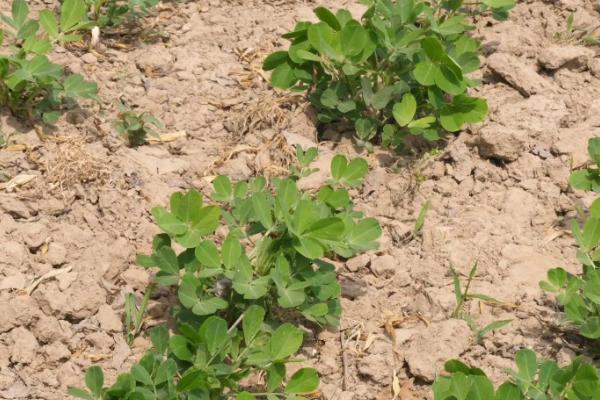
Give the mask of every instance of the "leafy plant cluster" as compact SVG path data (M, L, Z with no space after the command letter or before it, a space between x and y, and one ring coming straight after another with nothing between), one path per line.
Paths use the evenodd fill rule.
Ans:
M438 140L446 132L458 132L465 124L483 121L488 112L486 100L468 95L468 89L479 83L467 76L481 67L478 56L479 43L468 34L473 28L468 18L473 13L491 12L497 19L504 19L514 4L514 0L484 0L480 3L467 3L460 0L364 0L368 8L359 21L355 19L347 9L340 9L335 13L323 7L315 8L318 23L299 22L293 31L282 36L291 41L288 51L278 51L265 58L264 70L272 70L271 81L274 87L306 92L311 103L317 111L320 122L348 121L354 125L358 143L369 146L372 140L398 149L404 147L406 135L415 135L430 140Z
M39 19L29 19L29 10L26 0L13 0L11 16L2 15L3 26L0 30L0 47L5 41L9 48L9 54L0 54L0 105L8 107L13 114L30 119L42 118L45 123L56 123L62 108L72 106L77 99L97 99L97 83L85 81L80 74L66 74L61 66L51 62L46 56L58 42L76 41L82 39L75 32L83 27L82 20L85 10L77 7L81 0L67 0L62 4L60 20L49 10L42 10L39 14Z
M151 8L157 5L160 0L80 0L85 3L89 12L90 20L93 25L100 27L116 27L123 24L148 15Z
M564 310L567 321L578 330L581 335L591 339L600 339L600 334L600 197L592 203L582 228L577 221L572 221L572 233L579 247L576 258L582 263L582 274L578 276L569 273L562 268L551 269L548 273L547 280L540 283L541 288L556 295L557 300ZM591 138L588 143L588 152L593 164L585 168L574 171L570 178L570 183L573 188L600 193L600 171L597 167L600 163L600 138Z
M468 366L457 360L448 361L445 366L445 370L448 374L437 379L433 385L434 400L556 400L560 399L579 400L595 400L600 399L600 373L597 368L579 358L575 359L571 364L561 368L553 360L539 360L534 352L524 348L516 353L515 360L517 369L510 371L510 379L502 384L496 390L490 380L481 369Z
M138 113L126 106L123 102L119 102L117 106L119 111L117 117L113 122L113 126L125 141L126 140L131 147L136 147L144 144L146 137L151 136L156 138L160 138L159 133L154 129L151 126L158 129L164 129L163 125L158 119L148 112L144 112Z
M299 163L291 177L268 180L261 177L235 183L223 176L215 178L211 204L205 204L201 195L195 191L172 194L169 209L157 206L151 212L162 232L154 238L152 255L139 255L136 262L143 267L158 269L152 284L174 288L179 301L172 309L177 331L173 335L164 327L156 328L149 333L154 347L110 388L104 388L101 370L97 368L88 369L86 380L87 390L71 389L70 394L86 399L254 399L256 394L273 399L282 397L296 400L315 391L319 384L318 374L311 368L298 369L288 380L286 364L293 362L303 342L303 331L295 326L296 321L307 320L319 326L338 325L340 313L340 290L334 266L325 258L339 257L348 258L366 250L376 248L381 229L377 221L354 210L347 187L358 186L368 171L366 160L358 158L349 160L339 154L331 162L331 181L314 194L298 190L297 179L314 171L309 165L316 155L316 149L303 150L298 147ZM226 227L224 236L214 234L223 221ZM251 377L255 383L251 388L247 382Z

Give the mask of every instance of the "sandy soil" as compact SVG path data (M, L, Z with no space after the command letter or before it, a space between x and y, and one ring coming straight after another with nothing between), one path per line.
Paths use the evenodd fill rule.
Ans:
M84 369L93 364L103 365L110 381L145 350L149 342L141 335L130 349L123 338L122 326L124 295L133 292L142 297L150 276L134 264L135 254L149 250L151 237L157 231L148 212L153 205L164 204L173 191L194 187L208 194L210 176L223 173L238 179L257 174L278 174L289 160L289 143L316 139L316 131L303 98L271 90L259 65L268 51L286 44L278 37L300 19L312 18L313 1L203 1L167 2L142 25L152 28L132 38L106 37L95 53L61 48L51 58L99 83L104 103L70 111L44 140L3 111L0 130L12 136L14 146L0 152L0 183L22 174L35 175L28 184L0 189L0 399L65 399L67 385L82 385ZM402 399L430 399L430 384L447 358L458 357L477 364L499 381L519 348L527 347L565 362L580 350L581 342L556 330L561 317L552 300L537 287L549 267L561 266L577 271L574 242L567 229L576 207L590 201L566 186L570 167L586 161L586 139L600 135L600 48L569 40L564 35L567 16L574 10L576 26L592 30L600 21L592 1L560 0L520 2L506 23L480 19L476 35L483 41L483 85L475 91L488 99L491 112L487 123L465 130L438 151L403 160L382 149L369 155L354 147L346 132L330 128L319 145L323 153L317 164L326 168L333 151L367 158L372 169L364 186L354 193L365 212L380 219L385 231L380 250L338 265L343 288L343 346L338 331L319 331L303 350L308 364L314 364L323 378L322 391L325 399L392 399L392 382L397 382ZM185 131L187 137L168 143L128 149L110 127L118 97L164 120L167 132ZM467 309L480 326L499 319L513 319L511 324L475 343L473 333L464 321L448 318L455 305L449 265L466 275L476 259L480 268L471 290L501 299L500 305L471 301ZM427 200L432 203L421 235L413 238L410 233L420 208ZM151 301L149 326L161 323L166 310L158 295ZM361 7L349 1L326 0L325 4L360 12ZM9 9L8 0L0 5L2 12ZM318 185L319 175L306 184Z

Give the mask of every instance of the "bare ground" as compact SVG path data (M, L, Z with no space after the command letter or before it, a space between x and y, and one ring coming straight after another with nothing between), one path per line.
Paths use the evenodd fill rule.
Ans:
M240 180L254 174L277 175L290 160L289 145L297 141L316 140L316 131L303 98L271 90L259 65L268 51L286 44L278 37L300 19L311 18L316 3L285 1L203 1L165 2L135 37L109 36L95 52L74 48L58 50L52 59L98 82L104 103L70 111L55 129L40 135L3 112L0 121L0 131L11 135L12 145L0 151L0 225L0 399L64 399L67 385L82 385L84 369L93 364L103 365L110 381L149 346L142 334L129 349L122 336L123 298L132 291L142 297L150 276L134 264L135 254L148 251L155 229L148 212L153 205L165 203L171 192L192 187L208 194L210 176L224 173ZM569 169L586 161L586 139L600 135L600 49L564 35L567 15L575 10L575 26L593 30L600 22L592 1L521 2L505 23L481 19L476 33L484 47L483 85L475 91L489 100L490 120L454 136L440 151L406 159L380 149L369 155L354 147L346 132L326 130L319 165L326 169L332 151L367 157L372 168L364 187L354 193L362 209L382 222L385 233L379 250L337 266L343 287L342 335L336 331L318 332L302 351L308 364L314 364L323 378L322 392L325 399L392 399L395 386L401 399L431 399L429 386L447 358L458 357L475 363L499 381L519 348L527 347L565 362L581 350L582 343L558 329L561 317L552 300L537 287L549 268L560 266L577 271L574 242L568 231L568 221L590 200L567 188ZM110 126L118 97L163 119L168 133L185 131L185 138L135 149L126 148ZM480 326L499 319L513 319L510 325L486 336L478 345L465 321L448 319L455 305L449 265L466 275L475 259L480 269L471 290L500 299L500 304L471 301L467 309ZM162 322L166 310L160 294L152 301L146 327ZM421 235L410 236L419 209L427 200L432 203ZM357 15L362 8L349 1L325 1L331 7L348 7ZM6 185L18 175L28 183ZM0 9L9 10L8 1Z

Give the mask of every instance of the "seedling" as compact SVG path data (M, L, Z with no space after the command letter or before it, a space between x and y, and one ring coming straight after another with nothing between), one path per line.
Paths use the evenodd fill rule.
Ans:
M303 319L318 325L338 325L340 313L340 289L333 266L325 261L324 257L348 257L376 247L382 230L377 221L354 210L346 186L358 186L368 171L366 160L335 156L331 164L332 180L316 193L303 193L296 186L296 177L267 180L262 177L235 183L222 176L213 181L213 204L206 204L198 192L175 193L171 196L169 209L157 206L151 212L162 233L154 237L151 255L137 256L138 265L157 270L152 284L174 287L179 300L172 310L176 331L172 334L163 326L149 331L153 347L128 373L120 375L113 386L105 389L102 371L95 366L86 373L86 389L70 388L69 394L84 399L227 399L284 398L299 400L315 391L319 385L318 375L313 368L302 368L287 379L286 364L292 362L303 341L303 331L288 322ZM128 331L138 333L143 307L128 301ZM299 162L306 170L316 155L315 150L299 150ZM222 219L227 223L227 233L224 238L214 235ZM258 382L259 394L248 393L247 380Z
M438 377L433 385L434 400L478 399L485 400L567 400L571 399L586 400L596 400L600 391L600 373L594 365L584 362L581 358L577 358L565 367L559 367L555 361L545 360L539 360L533 350L523 349L517 352L515 356L516 370L509 371L511 378L495 389L492 382L481 369L469 366L457 360L448 361L445 365L445 370L448 375Z
M0 47L6 37L12 54L0 56L0 105L8 107L14 115L31 120L41 118L47 123L51 124L57 121L63 108L72 106L77 99L88 99L97 100L97 84L85 81L79 74L66 75L61 66L50 62L46 56L56 41L78 40L76 36L67 34L79 26L79 20L70 13L70 7L75 0L63 3L60 29L52 13L47 10L40 11L40 20L28 19L29 11L26 0L13 0L11 16L2 16L2 20L9 30L4 31L0 29ZM45 35L38 34L40 24L45 31Z
M481 328L477 323L468 313L464 311L465 303L471 299L478 299L490 303L499 304L501 302L489 296L481 294L469 293L471 283L475 276L477 271L477 261L475 261L472 266L463 291L460 281L460 277L452 265L450 267L451 275L452 273L456 302L456 306L450 318L456 318L465 320L475 335L475 342L480 343L483 338L490 332L501 328L509 324L513 320L497 320Z
M158 129L163 129L164 127L160 121L151 114L147 112L137 113L126 106L121 102L119 102L118 107L119 112L117 118L112 124L117 131L128 143L132 147L136 147L144 144L148 135L159 139L160 137L159 133L150 127L153 126Z
M370 142L376 142L398 149L404 148L406 135L416 135L431 141L439 140L445 132L458 132L465 124L483 121L487 114L487 103L482 99L469 96L466 90L478 84L466 75L480 68L478 55L479 43L467 33L474 28L467 19L471 6L463 5L463 1L422 1L365 0L365 4L369 7L360 20L355 20L348 10L340 9L335 13L324 7L315 8L319 23L299 22L293 31L282 36L292 42L288 50L275 52L265 59L263 69L272 71L271 83L276 88L307 92L311 104L317 110L320 123L347 121L354 125L358 144L370 147ZM502 19L514 4L513 0L485 0L474 6L480 11L493 11L494 16Z
M430 201L426 201L421 207L419 214L415 222L414 228L413 231L413 237L417 237L420 233L424 225L426 219L427 213L430 207Z

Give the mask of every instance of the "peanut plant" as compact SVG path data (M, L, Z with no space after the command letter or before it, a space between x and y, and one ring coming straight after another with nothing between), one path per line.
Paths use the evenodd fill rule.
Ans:
M517 352L515 358L517 370L510 371L510 379L495 389L491 381L481 369L468 366L457 360L448 361L445 366L446 375L438 377L433 385L434 400L544 400L596 400L600 398L600 374L597 368L579 358L575 359L572 363L564 367L559 367L555 361L545 360L539 360L533 350L523 349Z
M313 368L302 368L287 379L286 364L293 361L303 342L303 332L292 323L303 319L317 326L337 326L340 315L340 290L334 266L326 260L333 258L349 258L363 251L376 248L381 229L377 221L355 210L346 187L360 185L368 170L366 161L360 158L349 160L339 154L331 162L331 181L314 194L298 190L297 175L268 181L262 177L234 183L222 175L213 181L212 203L206 204L198 192L175 193L170 197L170 208L156 207L151 212L162 233L153 238L152 254L137 256L137 263L144 267L157 269L153 285L172 287L178 299L171 312L176 324L175 334L162 327L150 331L153 348L111 387L104 389L101 369L95 367L88 370L86 378L87 390L71 388L69 394L86 399L252 399L256 397L300 399L318 389L319 377ZM304 177L311 172L309 165L317 150L299 150L300 162L293 170ZM250 376L259 382L254 387L242 382ZM222 226L224 235L216 235L215 231Z
M578 245L577 259L583 265L581 276L570 274L562 268L554 268L548 272L546 281L540 282L540 287L548 292L556 294L558 303L564 307L565 316L569 324L577 329L582 336L592 339L600 339L600 197L591 204L589 215L581 228L577 221L571 222L573 235ZM600 162L600 138L591 138L588 143L588 152L593 163L586 167L572 172L570 179L570 183L573 188L600 193L600 170L598 166Z
M0 47L4 43L10 47L10 54L0 56L0 105L7 106L14 115L31 120L41 118L45 123L54 124L58 119L62 109L73 106L78 99L87 99L98 100L96 83L85 81L80 74L67 75L61 66L51 62L47 56L56 42L80 40L79 36L71 33L80 28L81 21L76 11L71 8L76 1L69 0L64 3L61 9L60 24L50 10L41 11L38 20L28 18L29 10L26 0L14 0L12 4L12 12L10 16L2 16L3 26L0 30ZM40 33L40 24L44 31Z
M481 3L466 3L462 1L384 0L365 0L368 9L358 21L344 8L335 13L324 7L315 8L318 23L298 22L294 30L284 35L291 43L287 51L276 51L265 59L263 69L272 71L271 82L274 87L306 92L311 104L316 109L320 123L347 121L355 127L357 143L369 147L375 142L400 150L404 147L407 135L415 135L431 141L438 140L446 132L458 132L465 124L483 121L487 114L486 100L468 95L468 88L478 85L467 75L481 68L478 56L479 43L467 33L473 28L467 17L474 12L491 12L496 18L503 18L514 4L513 0L485 0Z

